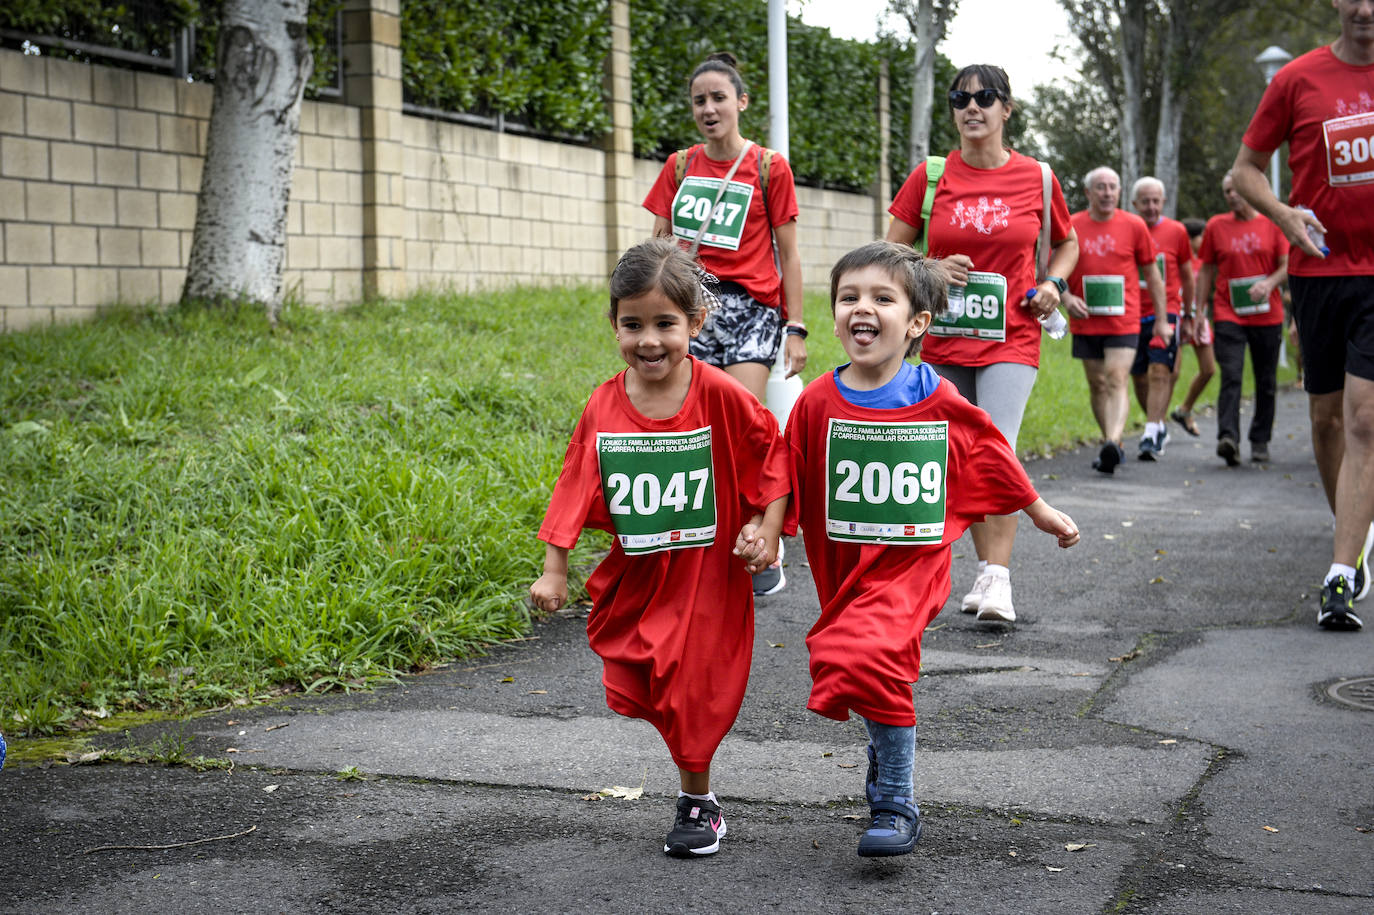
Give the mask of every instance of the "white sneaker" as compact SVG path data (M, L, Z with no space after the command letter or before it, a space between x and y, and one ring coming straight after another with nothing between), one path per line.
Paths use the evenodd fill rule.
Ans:
M1010 623L1015 621L1016 617L1013 607L1009 578L996 577L991 579L985 588L977 615L977 620L981 622L999 622Z
M992 580L992 576L984 572L978 575L973 584L970 591L962 597L961 612L966 613L975 613L979 611L989 584Z

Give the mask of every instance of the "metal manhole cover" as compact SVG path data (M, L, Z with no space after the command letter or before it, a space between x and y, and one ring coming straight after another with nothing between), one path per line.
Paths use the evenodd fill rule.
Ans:
M1327 696L1340 703L1362 710L1374 711L1374 676L1341 680L1326 687Z

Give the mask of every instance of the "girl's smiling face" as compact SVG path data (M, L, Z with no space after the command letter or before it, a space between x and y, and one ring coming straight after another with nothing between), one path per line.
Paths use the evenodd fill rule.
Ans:
M645 385L650 387L674 382L691 369L684 364L690 339L696 336L705 320L704 312L691 317L659 290L652 289L643 293L620 299L613 322L620 353L627 365Z

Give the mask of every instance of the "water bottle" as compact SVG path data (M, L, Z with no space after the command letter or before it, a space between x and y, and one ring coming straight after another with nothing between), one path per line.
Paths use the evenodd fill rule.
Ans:
M1050 338L1055 340L1062 339L1067 331L1067 321L1061 312L1057 308L1048 315L1037 319ZM1036 293L1036 288L1028 290L1026 296L1028 305Z
M1321 252L1324 257L1330 255L1330 249L1325 243L1324 234L1314 226L1304 223L1305 229L1308 237ZM1314 211L1301 205L1295 208L1297 212L1315 217Z

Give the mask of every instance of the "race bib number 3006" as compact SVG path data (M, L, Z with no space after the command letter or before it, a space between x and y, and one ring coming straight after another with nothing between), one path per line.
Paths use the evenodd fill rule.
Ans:
M938 544L944 536L946 501L945 479L948 456L948 422L899 423L861 422L831 418L827 438L827 500L826 523L828 538L836 541L915 545Z
M716 529L716 507L712 472L711 427L680 433L598 433L597 444L603 494L615 528L617 540L626 554L633 555L672 549L703 547L714 541Z

